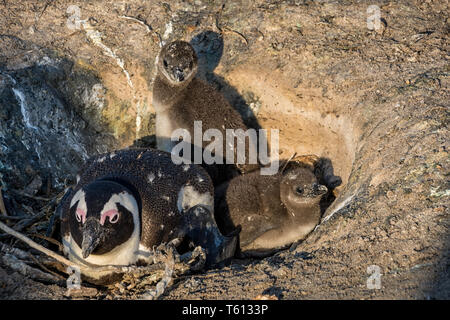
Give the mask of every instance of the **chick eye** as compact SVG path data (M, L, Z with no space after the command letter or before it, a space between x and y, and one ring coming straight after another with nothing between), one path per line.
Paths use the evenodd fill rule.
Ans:
M168 65L167 61L164 59L163 62L164 67L167 67Z
M303 187L299 186L295 189L296 194L301 195L305 192L304 191Z

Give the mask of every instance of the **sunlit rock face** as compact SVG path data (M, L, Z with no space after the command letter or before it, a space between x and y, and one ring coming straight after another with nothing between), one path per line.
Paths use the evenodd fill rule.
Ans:
M101 83L94 75L74 70L72 61L44 56L28 66L11 70L4 69L0 71L0 178L4 186L21 189L37 176L44 181L44 186L62 187L65 179L73 177L83 163L89 156L106 151L115 146L115 139L107 132L106 127L101 121L101 113L106 103L103 97L104 89Z

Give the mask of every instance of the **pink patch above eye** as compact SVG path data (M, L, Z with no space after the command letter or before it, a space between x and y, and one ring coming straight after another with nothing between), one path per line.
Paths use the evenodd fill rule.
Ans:
M86 212L84 210L77 208L76 211L76 219L79 223L80 222L84 223L86 218Z
M111 223L115 223L118 221L119 217L119 213L117 210L113 209L105 212L101 215L100 223L102 226L105 222L107 217L109 217L109 222Z

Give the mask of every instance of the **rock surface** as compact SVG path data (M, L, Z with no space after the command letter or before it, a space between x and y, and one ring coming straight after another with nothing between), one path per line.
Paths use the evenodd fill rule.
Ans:
M151 97L155 58L161 41L181 39L192 42L200 56L202 76L217 87L252 125L280 130L280 158L288 158L295 152L329 157L343 182L336 200L326 213L322 223L305 241L264 260L236 260L229 267L210 271L176 282L165 294L165 299L251 299L261 294L274 295L282 299L378 299L382 298L409 299L450 298L450 285L448 268L449 258L449 72L447 51L449 30L448 7L443 1L382 1L379 5L381 20L376 30L370 30L368 20L374 13L367 10L371 3L356 1L243 1L221 4L204 0L155 2L135 0L124 3L69 1L44 2L31 0L21 3L7 1L0 4L0 169L2 185L6 188L23 189L33 181L37 171L47 180L50 174L55 189L60 188L65 178L72 176L85 157L112 148L153 143L154 119ZM22 276L0 269L0 297L5 298L63 298L62 290L25 281L26 289L10 285L10 278L20 280ZM370 268L373 264L380 268L381 289L370 289ZM77 21L77 10L68 9L72 4L80 8ZM112 297L108 293L100 292L98 298Z

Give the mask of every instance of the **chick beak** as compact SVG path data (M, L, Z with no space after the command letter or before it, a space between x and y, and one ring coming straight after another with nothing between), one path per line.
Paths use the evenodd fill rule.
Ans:
M328 188L324 185L316 184L314 186L314 192L317 196L322 195L328 192Z
M88 218L84 225L83 230L82 251L82 255L85 260L96 248L100 242L103 234L101 226L98 220L94 218Z
M184 80L184 74L183 70L179 68L175 68L174 73L175 78L179 81L180 81L180 82Z

